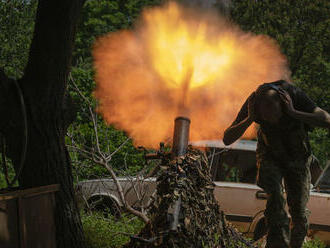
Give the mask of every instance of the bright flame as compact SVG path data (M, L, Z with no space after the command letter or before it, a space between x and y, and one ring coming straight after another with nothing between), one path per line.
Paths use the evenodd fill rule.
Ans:
M95 78L97 83L95 94L99 101L99 109L108 123L125 130L134 140L136 145L143 145L147 147L157 147L160 141L170 141L173 134L173 122L176 116L185 115L191 119L191 140L210 139L222 139L223 131L232 122L241 106L249 94L261 83L288 78L289 73L286 67L286 59L281 53L276 43L268 37L244 32L234 25L210 12L202 13L190 9L186 9L173 2L161 7L145 10L139 23L133 31L122 31L110 34L101 38L96 42L93 53L96 72ZM255 132L252 127L245 133L245 138L251 138L255 136Z
M145 13L145 19L146 23L145 28L147 42L150 48L148 51L152 65L156 73L167 83L169 87L178 88L184 83L188 73L190 80L189 88L196 88L214 82L220 75L221 71L225 71L230 64L231 60L235 58L232 42L228 35L224 35L213 40L209 40L208 29L207 23L203 22L192 23L195 20L186 21L182 20L182 10L175 4L173 3L168 6L166 13L161 9ZM164 14L169 16L164 22Z

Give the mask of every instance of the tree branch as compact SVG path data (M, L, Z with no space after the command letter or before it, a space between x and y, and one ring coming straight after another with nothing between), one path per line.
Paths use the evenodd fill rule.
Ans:
M92 105L88 98L84 96L82 92L80 90L76 83L75 83L71 73L69 75L69 82L73 84L74 88L74 89L86 103L90 106Z
M111 160L113 155L115 155L128 141L132 138L127 138L119 147L108 156L106 158L107 161L110 161Z
M79 152L84 158L88 159L93 162L106 168L114 182L121 201L127 211L140 218L146 223L148 223L149 219L143 212L136 210L128 203L126 199L126 195L123 190L122 186L119 181L115 172L110 164L110 162L115 154L119 152L130 139L128 138L118 146L115 150L110 153L110 151L107 146L108 151L106 152L102 151L100 144L98 126L98 121L97 114L93 110L92 103L89 99L85 97L70 74L70 83L72 83L73 88L88 105L88 109L89 115L93 125L93 130L95 141L95 148L90 147L85 149L81 148L77 146L72 135L68 134L71 139L72 145L67 145L68 148L74 151ZM133 187L133 189L138 198L138 202L142 202L141 196L135 186L133 181L131 181L132 186L129 190Z
M122 202L126 210L134 215L139 217L146 223L150 222L149 221L149 219L146 215L139 211L131 207L126 200L124 194L121 184L120 184L116 175L111 166L105 161L94 161L103 166L107 169L111 176L114 181L117 188L117 192L119 193L120 199Z

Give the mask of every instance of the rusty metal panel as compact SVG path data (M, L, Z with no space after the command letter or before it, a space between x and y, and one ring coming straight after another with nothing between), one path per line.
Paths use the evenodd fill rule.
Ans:
M38 195L30 197L28 196L21 199L20 210L22 236L24 241L22 244L21 248L27 248L31 247L36 248L56 248L55 237L55 230L54 215L55 200L53 194L48 194L46 195Z
M3 194L0 194L0 247L3 248L56 248L54 215L55 203L55 192L59 190L59 185L49 185L42 187L15 191Z

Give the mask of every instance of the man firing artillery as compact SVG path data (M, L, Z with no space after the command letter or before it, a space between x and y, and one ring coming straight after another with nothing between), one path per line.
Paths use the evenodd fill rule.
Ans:
M264 189L268 196L265 214L268 230L267 243L266 248L301 248L308 229L308 211L306 207L309 198L310 186L310 165L312 158L307 132L311 125L330 129L330 114L320 108L301 90L283 80L270 83L266 83L258 87L256 91L251 94L242 107L233 123L225 130L223 141L227 146L241 137L247 128L254 122L260 125L258 132L257 159L258 173L257 184ZM282 184L283 178L286 192L289 211L292 218L292 230L290 230L290 223L285 208L286 201L283 196L283 188Z

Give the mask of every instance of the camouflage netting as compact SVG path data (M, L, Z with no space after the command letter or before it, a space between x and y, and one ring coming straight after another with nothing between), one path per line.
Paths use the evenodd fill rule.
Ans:
M157 194L150 211L150 223L146 225L139 235L132 239L125 247L167 247L178 247L182 248L191 247L207 247L212 248L216 247L223 248L235 247L240 248L253 246L242 237L234 228L227 224L216 200L213 193L214 185L211 179L207 159L201 151L190 148L187 155L172 160L163 158L162 169L158 178ZM177 231L169 231L169 217L168 210L179 197L181 195L181 210L179 218L179 223ZM180 171L183 172L180 177Z

